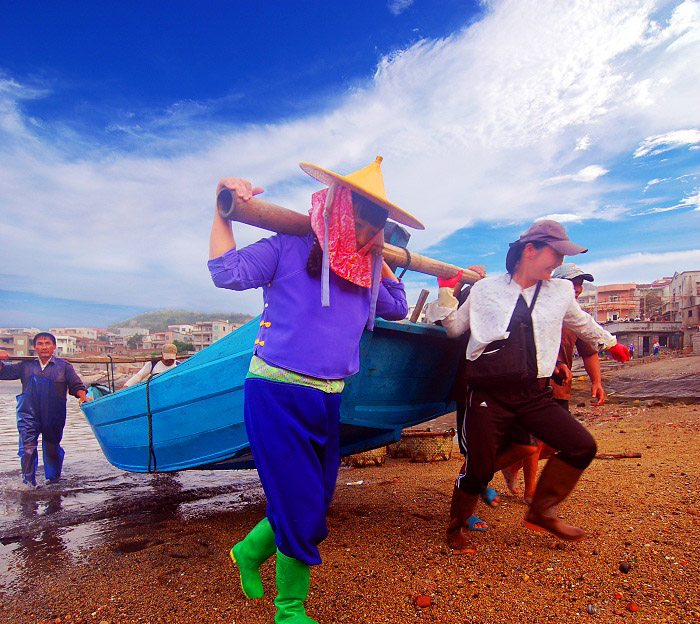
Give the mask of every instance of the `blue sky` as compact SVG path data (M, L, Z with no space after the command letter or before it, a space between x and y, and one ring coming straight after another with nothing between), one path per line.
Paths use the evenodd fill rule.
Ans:
M502 271L506 247L535 219L548 216L564 221L572 239L591 248L575 261L595 273L597 283L645 282L676 271L700 269L700 2L636 0L561 3L554 0L491 0L482 3L445 0L369 0L352 2L214 2L201 6L185 3L4 2L0 60L0 325L60 326L56 315L72 316L76 324L101 325L140 310L163 307L258 312L260 292L232 293L213 289L205 264L216 179L227 174L245 177L266 188L267 199L304 212L317 185L296 167L303 159L346 174L382 155L388 198L424 221L427 230L413 233L410 248L461 265L483 263L490 272ZM435 289L432 279L406 274L410 300L423 287ZM263 234L245 226L235 227L239 245L255 241Z

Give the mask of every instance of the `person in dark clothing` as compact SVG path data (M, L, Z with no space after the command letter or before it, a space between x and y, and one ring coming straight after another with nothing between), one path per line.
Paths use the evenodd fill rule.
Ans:
M591 434L563 408L553 401L547 384L555 369L563 324L590 343L607 348L615 358L625 362L629 357L627 349L578 307L570 283L564 280L551 280L552 271L561 264L564 256L584 252L585 248L571 242L560 223L544 220L536 223L511 245L506 260L507 274L481 280L474 285L465 304L457 309L457 301L450 292L452 286L441 281L438 301L444 312L442 322L449 336L457 337L470 330L466 353L467 366L471 371L464 428L467 442L467 458L464 472L456 480L446 537L448 545L457 551L474 547L468 536L468 519L473 513L480 494L492 478L495 471L513 463L497 464L497 457L506 432L514 423L559 451L547 464L538 483L533 502L525 516L525 525L535 530L545 530L562 539L577 540L586 536L584 531L563 522L556 513L557 505L567 497L596 453L596 444ZM492 378L503 378L492 385L482 373L488 372L488 362L504 354L511 370L494 372Z
M66 419L66 397L68 393L78 398L80 404L89 400L85 387L70 363L54 356L56 338L48 332L41 332L34 336L33 343L38 356L35 360L10 364L3 361L11 358L6 351L0 349L0 380L22 380L22 393L17 398L17 424L19 435L19 456L21 461L22 481L28 487L36 487L36 473L38 465L38 440L41 435L44 472L47 483L55 482L60 478L65 453L60 444Z

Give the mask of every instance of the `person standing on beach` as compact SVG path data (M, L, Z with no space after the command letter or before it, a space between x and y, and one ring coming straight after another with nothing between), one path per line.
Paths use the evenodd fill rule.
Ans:
M605 402L606 394L602 384L599 356L597 350L576 335L570 328L562 327L561 340L557 362L566 373L559 377L553 378L554 383L550 383L553 400L570 412L569 405L572 381L573 352L575 347L583 361L584 367L591 381L591 395L594 400L593 406L600 406ZM538 462L551 456L556 450L538 440L536 452L502 471L504 477L512 493L518 493L515 486L518 470L522 465L524 480L524 499L527 504L531 504L534 496ZM585 272L574 263L564 263L552 272L552 278L571 281L577 300L583 291L583 281L595 281L591 274Z
M147 361L144 365L138 372L125 382L122 389L142 382L153 376L174 368L179 364L176 359L177 353L177 348L175 344L168 343L163 345L161 352L161 358L156 361Z
M497 470L496 457L506 431L514 423L559 451L549 459L537 484L533 502L525 516L525 526L534 530L545 530L562 539L577 540L585 538L584 530L564 523L558 516L557 507L569 494L596 454L596 444L590 433L566 410L552 399L548 381L555 369L563 324L586 341L608 349L617 360L624 361L629 357L627 349L579 307L570 284L563 280L551 280L552 271L562 263L562 257L588 251L570 241L563 226L555 221L544 220L536 223L511 244L506 259L506 274L480 280L473 286L465 304L459 308L449 286L442 281L438 299L443 309L442 322L449 336L457 337L470 330L466 354L467 363L465 371L469 384L464 428L467 442L467 458L464 472L457 477L446 538L449 546L456 550L473 549L468 523L481 493Z
M55 356L56 337L48 332L40 332L33 337L33 344L38 356L35 360L9 364L2 360L11 359L6 351L0 349L0 380L22 380L22 394L17 397L17 424L19 435L19 453L23 484L28 487L36 487L36 473L38 466L38 440L41 435L44 472L47 483L57 482L60 478L65 453L60 444L66 419L66 397L68 392L82 403L93 400L87 397L86 388L70 363Z
M312 232L304 236L279 234L237 250L230 223L215 213L211 232L209 269L216 287L238 290L263 287L264 308L244 391L244 420L253 457L267 500L266 517L231 549L231 557L237 566L244 594L251 600L264 595L258 567L276 552L276 622L312 623L304 608L310 585L310 566L322 563L317 545L327 537L326 513L334 492L339 464L339 410L344 378L359 371L359 343L365 326L372 327L375 315L398 321L408 313L404 287L373 247L383 241L383 228L387 218L423 230L421 223L386 199L379 157L371 165L345 177L307 163L300 163L301 169L330 188L312 194L310 213ZM264 191L239 178L221 178L216 193L228 188L242 202Z
M513 462L520 461L529 455L537 452L536 442L533 437L516 424L513 424L505 434L496 461L496 466L506 466ZM467 453L467 445L465 437L464 421L467 407L466 400L468 388L465 378L466 352L467 345L465 342L465 354L456 372L455 379L451 395L456 404L455 416L458 445L461 453L466 459ZM464 304L468 297L471 286L460 286L461 270L454 278L439 280L443 287L454 286L452 294L458 301L458 307ZM480 494L482 501L490 507L498 507L500 503L500 497L497 491L492 487L486 487ZM439 300L426 305L426 322L443 325L439 319L441 315ZM487 523L477 516L473 515L468 518L468 530L479 531L486 531L488 527ZM485 267L479 265L467 267L482 278L486 277ZM460 496L453 496L453 503L460 501ZM463 474L466 464L459 471Z

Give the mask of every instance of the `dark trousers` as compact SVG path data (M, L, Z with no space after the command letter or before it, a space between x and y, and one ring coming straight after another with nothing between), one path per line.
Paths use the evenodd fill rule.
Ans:
M551 389L541 387L534 381L490 389L470 389L467 394L467 407L464 424L465 439L467 448L465 473L458 476L456 485L467 494L479 494L488 484L494 476L494 461L506 434L513 426L525 430L551 447L559 450L558 458L580 470L584 470L595 457L597 446L591 434L565 409L551 398Z

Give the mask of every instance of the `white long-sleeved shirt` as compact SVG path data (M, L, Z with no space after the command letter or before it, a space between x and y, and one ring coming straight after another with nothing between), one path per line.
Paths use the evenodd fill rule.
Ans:
M518 299L521 293L529 306L537 285L524 289L507 274L482 279L474 284L465 303L457 309L433 303L427 315L431 321L441 320L450 337L461 336L469 328L471 332L466 353L467 360L476 360L491 342L506 339L509 334L507 329ZM602 327L578 305L571 281L563 279L550 279L543 282L532 313L534 339L537 353L538 377L550 377L555 369L561 338L562 325L569 328L578 336L590 344L599 348L608 348L616 344L616 338Z
M125 383L123 387L128 387L144 381L149 377L172 369L179 364L176 360L172 365L166 366L161 359L155 365L151 371L152 364L150 361L145 363L141 370L134 375Z

